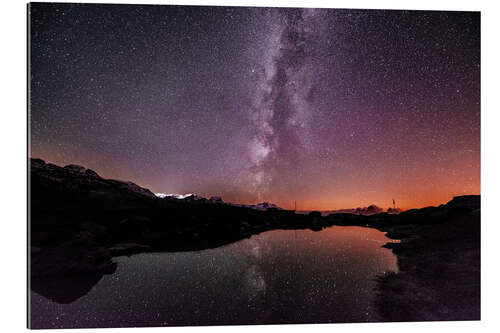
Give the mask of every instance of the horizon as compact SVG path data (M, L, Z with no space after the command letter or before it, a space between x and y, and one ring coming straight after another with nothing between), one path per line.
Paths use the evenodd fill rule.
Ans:
M363 209L373 205L381 209L385 212L394 207L386 207L372 203L365 205L360 205L348 207L331 208L321 209L297 209L296 212L304 212L319 211L321 212L336 211L357 209L359 208ZM432 205L427 205L419 207L400 207L397 203L395 208L400 210L403 212L412 209L418 209L433 206L438 206L442 204L445 204L454 198L459 196L478 195L480 196L480 193L469 193L465 194L460 194L454 195L447 200L443 202ZM210 194L200 196L207 199L211 197L219 197L227 204L256 205L254 204L267 203L276 204L276 203L267 201L253 202L244 202L226 201L223 197L216 194ZM186 193L177 193L155 192L150 189L132 181L137 185L150 191L156 196L160 198L159 194L170 196L173 195L195 195L199 196L199 193L188 192ZM73 164L74 165L78 165L87 168L86 166L74 163L69 163L57 164L39 157L28 156L33 159L41 159L45 161L45 163L50 163L62 167ZM295 203L291 203L291 207L276 205L279 207L288 210L294 210ZM101 178L110 179L112 178L103 177L99 171L91 169L91 170L96 172ZM115 179L121 181L131 181L128 179ZM300 208L298 202L296 207Z
M480 82L479 13L475 12L222 7L31 3L29 137L28 154L57 165L78 164L96 171L101 177L131 181L156 193L195 193L203 197L220 196L227 202L249 204L270 202L286 209L293 208L295 199L300 210L335 210L376 205L386 210L396 199L396 206L404 210L440 205L459 195L480 194Z

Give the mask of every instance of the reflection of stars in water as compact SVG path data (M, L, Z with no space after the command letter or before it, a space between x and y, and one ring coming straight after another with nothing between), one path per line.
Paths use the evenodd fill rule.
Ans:
M244 287L248 295L248 308L255 308L262 305L265 301L266 285L265 277L260 268L260 265L262 261L263 252L266 252L266 244L265 237L253 237L248 240L247 252L245 251L248 267L245 272Z
M245 274L245 285L247 289L249 296L249 307L256 305L252 303L259 301L259 299L263 297L266 290L266 284L263 273L259 269L257 265L251 265L247 270Z
M272 231L219 248L193 252L146 254L115 258L118 263L117 272L113 275L103 277L87 294L71 304L55 304L38 295L33 295L34 308L38 309L37 320L53 327L93 326L148 325L162 326L188 324L225 324L275 322L306 322L369 321L374 319L374 310L370 304L373 298L374 276L396 269L396 260L391 251L380 247L380 243L365 240L389 241L380 231L351 227L334 227L318 232L299 230L296 237L293 231Z

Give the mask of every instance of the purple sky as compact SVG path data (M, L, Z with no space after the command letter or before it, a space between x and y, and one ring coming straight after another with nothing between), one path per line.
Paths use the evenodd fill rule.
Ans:
M58 164L76 163L91 168L104 177L130 180L155 192L174 193L196 193L203 196L220 195L227 201L250 203L267 200L289 209L296 199L300 209L335 209L376 204L382 207L391 207L393 197L402 208L436 205L448 201L453 195L478 194L480 190L480 49L479 12L453 12L214 7L64 4L34 3L30 8L31 48L30 155Z

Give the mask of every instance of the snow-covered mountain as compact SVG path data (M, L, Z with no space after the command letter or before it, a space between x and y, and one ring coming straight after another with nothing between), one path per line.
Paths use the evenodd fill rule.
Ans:
M220 196L213 196L208 199L197 195L192 193L186 194L176 194L154 193L157 197L162 199L166 198L178 200L189 201L205 201L211 203L224 203L224 202ZM264 211L271 209L281 210L283 209L274 204L266 202L262 202L254 205L240 204L226 203L225 204L238 207L242 207L254 209Z
M172 194L158 193L154 193L157 197L162 199L166 198L179 200L188 201L206 201L212 203L223 203L222 197L218 196L213 196L208 199L197 195L192 193L186 194Z
M262 202L264 203L259 203L254 205L238 204L229 204L231 205L239 207L243 207L250 208L263 211L266 211L270 209L280 210L284 210L282 208L274 204L266 202Z
M192 196L194 196L196 195L191 193L189 194L171 194L159 193L155 193L156 196L160 198L167 198L165 197L176 199L181 199L179 200L185 199Z

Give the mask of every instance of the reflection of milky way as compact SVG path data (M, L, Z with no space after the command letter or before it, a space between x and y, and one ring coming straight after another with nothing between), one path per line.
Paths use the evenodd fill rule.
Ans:
M269 250L270 250L262 238L253 237L247 241L246 251L245 251L247 267L244 274L245 278L243 279L244 287L248 295L249 307L257 306L257 305L265 301L266 283L264 275L259 266L262 262L263 256L268 255Z
M372 229L357 227L333 227L317 232L306 230L277 230L263 233L223 247L201 251L170 253L150 253L116 258L118 264L116 273L104 276L88 293L69 304L58 304L34 291L31 295L32 319L35 327L129 326L200 325L284 323L359 322L373 321L378 319L373 303L374 297L375 277L390 271L397 271L397 259L391 250L381 247L381 243L388 241L383 232ZM72 285L62 284L59 294Z
M272 202L283 208L293 208L295 199L300 210L338 209L376 205L385 209L392 205L392 197L402 209L445 203L453 196L480 193L480 13L466 12L398 11L272 8L69 4L34 3L30 6L30 116L30 155L58 164L80 163L107 178L130 180L157 193L194 193L207 197L219 194L227 202L255 203L259 200Z
M252 265L246 270L245 275L246 278L245 283L246 290L249 296L249 306L254 306L255 302L261 301L264 296L265 291L266 287L266 282L263 275L259 270L258 266Z

